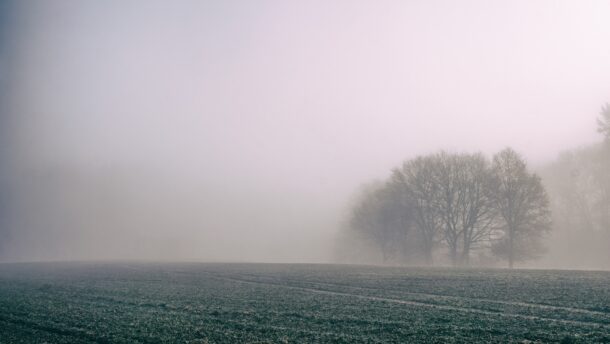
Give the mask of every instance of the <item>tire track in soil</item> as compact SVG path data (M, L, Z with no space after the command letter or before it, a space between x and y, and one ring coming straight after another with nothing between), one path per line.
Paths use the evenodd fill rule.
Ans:
M23 318L11 318L6 316L0 315L0 322L22 326L28 329L32 329L46 332L51 334L78 339L81 342L85 340L93 343L106 344L110 343L110 341L106 339L97 337L93 334L88 333L85 329L73 327L69 328L63 328L59 325L65 325L63 324L53 323L52 325L39 323Z
M609 317L610 313L606 312L590 310L589 309L563 306L557 306L538 303L514 301L494 300L492 299L450 295L426 293L422 292L403 291L394 289L388 289L386 290L400 293L404 295L421 296L432 298L452 300L464 300L475 301L494 304L532 308L538 308L548 310L553 310L564 311L572 313L579 313L594 316ZM379 288L360 286L354 286L346 284L323 282L292 279L285 279L292 283L298 283L300 282L315 285L366 290L377 291L384 290ZM260 275L246 274L236 274L239 276L246 276L254 278L260 278ZM294 285L269 282L270 284L292 286ZM208 271L204 271L205 273L219 275ZM243 280L245 281L260 282L255 280ZM181 273L190 274L192 273L179 271Z
M579 308L563 306L557 306L545 304L526 302L497 300L482 298L459 296L440 294L435 294L419 292L409 292L393 289L388 289L388 291L398 292L405 295L422 296L426 297L453 300L466 300L512 306L517 306L529 308L538 308L548 310L566 311L573 313L580 313L595 316L609 317L610 313L607 312L595 311L583 308ZM329 286L376 291L383 290L379 288L358 286L351 286L346 284L342 284L325 282L316 282L302 281L291 279L290 282L304 282L316 285L325 285Z
M540 316L485 310L475 308L444 305L433 304L424 302L404 300L392 298L381 297L357 294L305 287L301 287L283 284L249 280L232 277L224 276L208 271L199 271L210 275L215 278L243 283L281 287L289 289L334 296L350 297L365 300L384 302L399 304L418 307L423 307L449 311L495 316L509 317L511 318L555 322L564 324L602 328L610 328L610 325L603 323L595 322L552 318ZM582 309L577 309L583 311L594 312Z

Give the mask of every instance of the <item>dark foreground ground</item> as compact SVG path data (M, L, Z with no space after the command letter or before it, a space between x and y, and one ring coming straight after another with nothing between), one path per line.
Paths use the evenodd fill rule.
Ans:
M610 272L476 270L427 269L321 265L107 263L103 264L47 263L43 264L0 264L0 343L250 343L331 342L335 343L416 342L513 342L610 343Z

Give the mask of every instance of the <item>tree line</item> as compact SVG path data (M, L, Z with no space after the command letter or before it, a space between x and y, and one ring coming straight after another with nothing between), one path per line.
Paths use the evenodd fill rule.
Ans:
M394 169L388 179L378 184L367 187L351 209L349 221L350 231L366 242L378 252L384 262L394 261L417 264L434 265L437 259L444 259L454 266L470 266L472 256L476 253L481 257L506 260L511 268L515 262L534 258L542 252L541 238L551 227L551 214L548 196L539 176L530 172L523 158L510 147L496 154L489 161L483 154L452 154L444 151L411 159Z
M565 263L570 263L576 267L599 268L605 269L610 268L610 104L602 107L597 122L598 131L602 136L603 140L597 143L564 152L560 154L556 160L543 167L540 172L549 192L553 216L553 249L558 252L558 259L570 259Z
M601 142L561 153L556 160L537 169L538 174L531 172L522 157L509 147L488 159L481 154L453 154L445 152L415 157L394 168L388 179L365 186L349 211L346 231L340 240L344 247L353 247L342 253L350 261L362 262L381 261L389 263L428 265L443 264L462 266L473 264L492 265L505 259L511 267L517 262L540 257L549 246L548 263L556 262L557 266L607 269L610 265L610 104L602 107L596 126L603 138ZM544 235L552 230L552 235Z

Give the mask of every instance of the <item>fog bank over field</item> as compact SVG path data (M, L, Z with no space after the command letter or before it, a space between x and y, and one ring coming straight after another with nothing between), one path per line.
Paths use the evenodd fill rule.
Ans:
M601 142L595 121L602 105L610 100L610 3L599 1L462 1L306 1L53 1L6 1L0 7L0 261L120 259L292 262L331 262L354 195L363 183L388 178L391 169L406 159L444 149L450 152L483 152L487 157L510 145L536 170L547 171L560 152ZM549 241L548 254L535 266L609 268L610 262L597 259L578 261L578 254L564 252L569 239L561 235Z

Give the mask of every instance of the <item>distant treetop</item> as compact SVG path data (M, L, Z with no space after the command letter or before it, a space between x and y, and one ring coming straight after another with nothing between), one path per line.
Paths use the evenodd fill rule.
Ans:
M600 117L597 120L598 128L598 132L603 134L606 139L610 139L610 104L606 103L602 108L600 113Z

